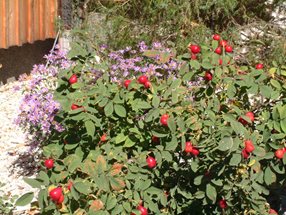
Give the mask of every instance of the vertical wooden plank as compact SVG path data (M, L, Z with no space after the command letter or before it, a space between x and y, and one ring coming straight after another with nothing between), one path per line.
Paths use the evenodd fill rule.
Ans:
M39 0L34 0L33 16L34 29L33 30L33 41L35 41L39 39Z
M0 41L0 48L7 48L7 41L6 37L7 39L6 26L6 1L4 0L0 0L0 36L1 34Z
M14 30L15 18L14 16L15 12L13 9L15 5L15 0L9 0L7 3L8 7L8 11L6 12L8 12L7 16L8 20L7 19L8 23L7 21L8 29L7 27L8 33L7 31L8 39L8 46L11 46L15 45L15 34Z
M27 21L27 41L30 43L34 42L33 41L33 31L34 27L33 18L34 2L34 0L26 0L27 8L27 19L26 17Z
M20 0L19 3L19 34L21 45L27 42L28 40L28 18L27 20L28 14L27 14L29 11L27 5L28 5L28 1L24 1Z
M20 34L19 23L19 0L13 0L15 1L14 4L15 2L14 9L15 22L14 24L15 40L15 45L19 45L21 44L19 34Z
M47 37L47 36L49 33L48 34L49 30L49 24L48 26L49 21L48 16L49 18L49 12L50 10L49 5L49 1L45 0L44 1L44 5L45 3L44 10L44 35L46 39Z
M56 2L58 1L54 0L51 0L50 3L50 23L49 28L50 28L49 32L50 32L49 38L55 37L55 23L57 14L56 7Z
M43 34L43 11L44 13L43 8L44 0L39 0L38 5L38 9L39 19L38 17L39 21L39 38L40 40L44 39Z

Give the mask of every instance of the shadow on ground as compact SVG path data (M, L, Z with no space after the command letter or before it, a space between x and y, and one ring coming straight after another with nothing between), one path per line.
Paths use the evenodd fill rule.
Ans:
M15 46L11 47L7 49L0 49L0 82L7 83L7 79L15 77L17 79L20 75L25 73L29 74L32 69L34 64L45 63L45 59L42 57L49 52L52 48L54 40L52 39L48 39L44 41L37 41L32 44L25 44L19 47Z
M40 168L39 163L37 158L36 160L37 154L38 153L32 152L25 152L14 155L17 156L17 159L11 164L10 169L11 170L10 173L11 175L15 174L19 176L21 175L22 176L27 177L35 175L35 173L37 173Z

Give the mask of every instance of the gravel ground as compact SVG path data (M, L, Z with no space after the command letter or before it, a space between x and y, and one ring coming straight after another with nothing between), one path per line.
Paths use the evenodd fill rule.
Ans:
M30 177L34 175L36 168L34 168L35 161L29 152L28 139L24 131L16 125L14 123L15 118L17 117L18 109L20 102L22 98L21 90L15 91L14 88L19 82L13 82L7 84L0 87L0 161L1 165L0 178L0 182L5 183L5 186L1 188L2 192L11 196L17 195L20 196L25 193L31 191L35 191L30 186L23 181L23 177ZM29 208L29 206L24 207L17 207L14 214L26 214L25 209Z

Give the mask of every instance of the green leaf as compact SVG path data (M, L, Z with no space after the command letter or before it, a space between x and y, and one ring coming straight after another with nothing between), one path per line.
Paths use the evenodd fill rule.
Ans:
M81 158L74 154L73 158L69 164L68 165L68 169L70 173L73 173L76 169L81 167L82 161L81 163Z
M276 174L272 172L273 171L269 168L271 167L267 167L265 170L264 175L264 180L266 185L270 185L274 183L275 181L276 183Z
M227 151L231 149L233 145L233 141L232 137L224 137L219 143L218 149L221 151Z
M114 110L113 104L112 101L109 101L105 107L104 106L104 111L106 116L111 116Z
M89 136L94 137L95 131L95 127L94 123L90 120L86 121L85 120L85 125L87 132L87 133Z
M136 142L133 140L132 139L132 138L127 137L123 146L123 147L127 147L128 148L134 146Z
M173 81L170 87L170 88L175 89L176 89L180 86L182 81L180 80L182 79L177 79L173 80Z
M118 116L122 117L126 117L126 112L125 108L121 105L115 104L114 107L115 112Z
M281 128L285 134L286 132L286 118L282 120L281 119L280 126L281 124Z
M173 134L174 133L176 132L176 126L175 122L173 118L168 118L168 123L167 123L169 128Z
M28 178L24 178L23 180L33 188L42 188L40 187L44 185L44 183L36 179Z
M45 186L48 186L49 184L49 177L44 171L40 171L37 177L37 179L38 179L42 180Z
M228 86L227 90L227 94L229 98L233 98L234 97L236 93L236 89L233 83L230 83Z
M29 192L23 195L18 199L17 200L15 204L17 206L25 206L29 204L33 200L34 194L33 192Z
M197 172L199 165L194 159L191 163L191 168L193 172Z
M47 204L47 191L44 189L43 189L39 191L38 198L39 208L43 209L45 204Z
M139 189L141 190L145 190L151 186L151 180L147 179L148 180L143 181L140 185Z
M153 107L158 108L160 103L160 98L156 95L154 95L152 101L152 103Z
M166 147L165 150L169 151L173 151L177 148L178 144L177 138L173 135L171 141L166 143Z
M157 137L162 138L160 137L165 137L169 135L168 133L164 133L155 131L152 131L152 134Z
M215 186L214 188L211 184L207 184L206 189L206 196L211 200L213 204L216 202L217 194L217 190L216 192Z
M270 81L271 85L278 89L279 91L281 89L281 85L277 80L271 79Z
M120 134L116 136L115 141L116 144L118 144L126 140L127 136L125 134L121 133Z
M199 70L201 66L199 62L196 60L191 60L190 63L191 67L197 70Z
M211 69L215 67L209 62L205 61L202 63L202 67L205 69Z
M106 205L106 210L110 210L114 208L115 207L117 203L117 199L116 198L111 195L113 194L110 194L107 200Z
M242 157L241 154L233 154L231 159L230 160L229 165L233 166L237 166L241 161Z
M260 91L262 95L263 96L267 98L270 98L271 97L271 93L273 92L272 88L268 86L262 86L264 85L260 86Z
M73 186L77 191L86 195L90 193L91 192L90 187L88 184L89 183L84 182L86 183L82 182L75 182Z

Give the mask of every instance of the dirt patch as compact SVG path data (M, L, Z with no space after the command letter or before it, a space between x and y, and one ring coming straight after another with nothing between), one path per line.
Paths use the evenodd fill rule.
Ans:
M25 44L19 47L15 46L11 47L7 49L0 49L0 83L2 82L5 84L9 78L15 77L17 79L20 75L25 73L29 74L34 64L44 63L46 59L43 59L43 56L48 53L51 49L53 45L54 39L48 39L44 41L37 41L32 44Z

